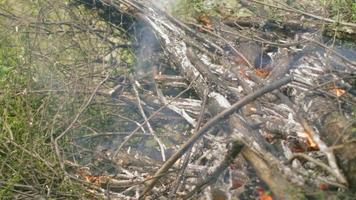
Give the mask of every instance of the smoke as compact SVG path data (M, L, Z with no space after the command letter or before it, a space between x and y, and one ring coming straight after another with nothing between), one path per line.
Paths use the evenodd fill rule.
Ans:
M172 10L173 7L181 1L182 0L154 0L153 2L155 6L159 7L159 8L168 12Z

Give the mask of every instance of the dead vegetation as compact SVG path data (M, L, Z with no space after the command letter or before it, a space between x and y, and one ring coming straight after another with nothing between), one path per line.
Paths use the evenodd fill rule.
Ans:
M21 12L12 6L1 6L2 27L16 27L6 33L10 41L17 40L15 47L24 51L15 52L14 57L23 57L12 64L8 83L2 85L1 97L3 117L1 124L5 133L1 138L1 194L7 198L74 198L145 199L295 199L351 198L356 186L355 129L355 49L343 50L341 44L335 38L339 31L349 36L354 34L355 23L346 21L338 21L313 10L298 2L256 1L237 1L234 6L250 15L238 16L228 4L210 7L200 1L193 1L191 17L184 18L173 16L165 5L148 1L122 0L79 0L60 3L55 1L43 0L36 6L20 1L28 7L28 13ZM29 173L26 167L19 172L14 166L27 165L36 173ZM332 30L337 30L332 39L323 36ZM19 99L16 104L5 103L14 97ZM20 120L25 124L20 130L15 122ZM17 88L14 77L23 77ZM13 152L19 152L23 157L12 157ZM28 107L26 111L20 110L22 103ZM19 118L19 113L25 113L25 117ZM9 109L17 113L8 115ZM32 159L25 159L24 154L29 155ZM37 179L38 173L46 176ZM10 175L12 170L19 175ZM82 197L80 191L87 191Z

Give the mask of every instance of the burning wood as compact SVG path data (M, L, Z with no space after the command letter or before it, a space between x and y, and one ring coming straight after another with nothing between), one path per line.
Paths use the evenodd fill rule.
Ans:
M323 128L331 112L335 117L344 116L348 121L352 113L347 108L354 106L354 96L348 93L347 88L354 90L354 84L343 80L344 76L354 76L355 65L336 54L329 55L306 41L316 40L314 35L305 34L297 35L291 43L300 46L298 51L280 47L273 51L266 48L254 41L248 41L250 45L242 45L247 39L237 37L238 31L222 22L212 22L209 16L201 15L198 20L203 26L196 24L185 24L147 1L123 0L98 0L94 2L102 7L109 7L115 12L130 16L151 29L161 45L162 51L166 57L162 57L179 68L180 75L168 76L156 71L153 77L157 84L168 80L180 87L189 85L183 82L188 81L194 89L199 100L207 99L206 104L200 107L206 107L210 120L203 109L199 119L193 119L185 107L179 104L171 104L158 86L154 87L161 103L181 116L195 128L187 142L180 145L161 167L148 179L146 184L139 187L139 198L149 197L154 199L156 194L174 198L188 198L197 194L202 194L210 187L212 199L226 199L232 195L237 195L236 190L242 186L242 182L231 176L236 169L230 168L239 153L248 161L258 175L268 186L277 199L292 199L299 195L307 195L307 191L318 191L321 185L327 184L341 188L354 187L356 179L347 179L345 175L351 172L346 169L341 170L337 159L348 160L337 155L332 149L333 143L325 137ZM141 114L146 121L139 126L147 126L159 145L163 160L165 160L164 143L155 135L150 122L151 117L144 114L143 103L139 103ZM126 144L136 132L135 130L115 151L113 159L118 159ZM273 197L261 188L258 192L259 199L269 200ZM183 178L176 187L171 183L177 173ZM222 195L214 190L214 186L220 186L228 191ZM323 172L319 175L307 172L311 170L316 171L319 166ZM133 86L138 103L141 98L137 88ZM97 183L99 179L89 176L87 181ZM334 87L325 89L321 86L333 82ZM345 142L343 133L336 142ZM314 158L312 152L317 152L322 159ZM348 127L338 127L343 130L349 132ZM87 1L88 6L95 6L91 1ZM304 48L308 53L299 53ZM217 133L210 133L214 129L218 129ZM269 38L262 34L258 37ZM222 138L222 142L218 140L218 136ZM240 45L235 41L240 39ZM203 153L209 151L209 156ZM336 134L332 129L331 135ZM216 138L208 136L214 134ZM289 190L296 187L295 191ZM326 61L332 59L332 63ZM205 144L208 140L211 144Z

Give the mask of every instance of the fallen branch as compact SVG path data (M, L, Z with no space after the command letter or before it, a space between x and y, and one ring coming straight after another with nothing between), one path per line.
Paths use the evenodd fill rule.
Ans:
M213 126L219 122L235 112L247 104L255 100L259 97L280 87L292 81L292 76L287 76L270 84L259 89L253 93L246 96L239 101L234 104L229 108L223 111L214 117L210 120L197 132L184 144L182 146L178 151L167 160L155 174L154 176L157 177L150 181L148 185L145 189L140 198L141 199L149 193L160 178L162 173L166 173L183 154L198 140Z
M187 88L180 93L174 98L172 99L156 111L151 115L142 123L136 129L132 131L132 133L125 138L125 139L119 146L113 154L112 157L112 159L115 159L118 155L123 146L136 134L139 129L143 126L150 120L156 116L159 112L165 108L174 101L178 98L183 94L189 90L190 90L194 82L194 80Z

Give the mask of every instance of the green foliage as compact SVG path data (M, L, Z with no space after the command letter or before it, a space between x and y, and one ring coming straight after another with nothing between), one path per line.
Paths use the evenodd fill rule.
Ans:
M351 8L352 12L352 18L351 16L352 22L356 22L356 3L352 3L352 10Z
M231 0L191 0L193 1L185 0L176 1L172 11L175 16L183 20L189 21L202 15L218 17L224 18L231 17L242 17L251 16L251 12L244 8L239 5L237 1Z
M113 51L110 45L89 31L89 25L100 31L108 30L108 25L97 19L96 15L90 15L83 7L69 8L65 1L45 0L30 1L26 0L1 0L0 5L0 13L9 15L0 15L0 126L1 130L0 139L0 199L6 199L23 198L22 193L49 199L78 199L85 197L83 184L68 178L63 172L53 147L53 139L64 131L69 125L82 106L87 100L93 90L103 78L105 74L110 73L116 76L127 73L135 62L132 51L119 49L112 55L117 56L116 60L126 60L122 68L115 64L115 69L111 69L102 63L97 64L97 60L102 60L108 53ZM111 118L105 118L105 110L98 107L92 110L90 106L88 112L83 112L81 122L93 122L99 127L105 126L106 130L110 130L113 123ZM64 153L69 151L73 140L69 135L79 130L73 130L60 141L60 148ZM124 38L121 43L129 43ZM117 35L122 34L118 31L113 32ZM12 14L20 18L11 18Z
M191 3L189 4L191 4L194 11L200 13L205 11L206 9L204 7L203 2L205 1L201 0L193 0L189 2Z
M0 199L13 199L17 194L17 190L23 190L22 185L37 188L38 192L45 194L46 190L54 190L58 192L64 177L60 169L56 158L50 143L50 126L45 126L44 118L53 115L53 111L48 104L54 103L55 99L48 98L46 95L35 95L26 93L27 88L32 82L31 71L34 66L29 65L27 69L22 67L28 64L23 61L28 59L29 54L20 51L15 47L24 46L27 41L24 37L8 34L3 34L0 46L0 65L1 69L0 78L0 125L2 134L0 136L0 181L5 181L0 188ZM66 194L69 190L61 190ZM75 193L80 192L78 188ZM75 184L71 183L74 189Z
M173 7L173 14L183 19L188 19L192 17L198 13L204 12L204 9L203 4L204 0L178 0Z
M322 2L326 5L330 13L330 17L336 20L351 22L355 23L356 21L356 3L352 0L329 0L327 1L323 0Z
M11 72L18 62L18 56L17 58L18 51L17 49L12 47L14 46L13 41L4 35L0 40L0 85L4 85L8 79L11 75Z

